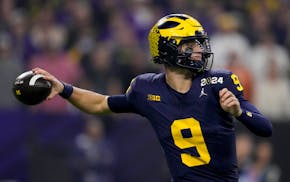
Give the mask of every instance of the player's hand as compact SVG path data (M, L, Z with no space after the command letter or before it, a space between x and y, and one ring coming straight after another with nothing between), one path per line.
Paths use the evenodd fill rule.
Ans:
M64 87L62 83L63 82L61 82L55 77L46 71L40 68L36 68L32 69L32 71L37 74L41 74L44 75L44 79L45 79L51 82L52 86L51 92L49 96L48 95L47 99L51 99L55 96L62 92Z
M223 88L223 89L219 91L220 103L221 106L224 111L228 112L234 116L237 117L241 115L242 114L242 110L240 106L240 102L239 101L233 93L226 88Z

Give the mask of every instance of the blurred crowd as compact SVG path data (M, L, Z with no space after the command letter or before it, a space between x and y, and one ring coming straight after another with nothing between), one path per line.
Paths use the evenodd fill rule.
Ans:
M186 13L198 19L209 34L214 55L214 68L228 69L237 74L244 88L245 97L252 102L266 115L274 122L290 122L290 81L290 61L289 57L290 43L290 2L286 0L236 0L232 1L198 0L193 1L183 0L0 0L0 83L1 87L0 106L1 111L17 109L24 106L16 101L11 91L12 84L18 74L35 67L44 68L61 80L80 87L106 94L117 94L125 92L132 78L139 74L147 72L160 72L162 68L151 63L147 38L148 31L158 19L169 13ZM32 108L33 111L40 111L53 114L78 112L62 98L58 97ZM85 135L81 135L76 138L76 152L82 151L84 156L79 155L76 159L89 158L82 161L96 161L98 156L91 156L89 151L100 150L92 145L94 141ZM101 160L101 165L105 168L113 164L113 158L108 151L108 146L101 144L100 154L105 151L107 157ZM86 134L100 137L98 129L95 131L83 130ZM92 123L90 118L88 122L92 129L104 126ZM261 143L257 148L271 148L268 144ZM86 175L87 181L95 176L89 171ZM74 170L79 172L83 166L73 165ZM250 175L246 166L244 173ZM100 167L91 165L92 169ZM91 166L84 162L83 165Z
M239 182L281 182L281 170L280 166L276 164L273 160L274 150L272 145L270 141L265 140L261 140L257 141L251 136L246 133L238 133L236 140L237 150L237 154L239 173Z

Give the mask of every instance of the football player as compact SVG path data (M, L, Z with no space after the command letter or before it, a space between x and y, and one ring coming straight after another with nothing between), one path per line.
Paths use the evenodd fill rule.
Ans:
M272 126L268 119L263 115L249 102L243 98L243 88L237 76L230 71L222 70L211 70L213 59L208 36L200 23L190 16L183 14L171 14L160 19L152 28L148 37L153 62L157 64L163 64L165 68L165 73L149 73L140 75L133 79L125 94L109 96L78 88L62 82L44 70L39 68L32 69L34 72L45 75L45 78L52 82L52 91L48 98L50 99L59 94L82 111L93 114L112 112L118 113L131 112L147 117L154 129L163 148L172 177L175 182L188 181L205 182L210 181L221 182L228 181L237 182L238 178L235 137L234 118L240 121L254 134L265 137L272 136Z

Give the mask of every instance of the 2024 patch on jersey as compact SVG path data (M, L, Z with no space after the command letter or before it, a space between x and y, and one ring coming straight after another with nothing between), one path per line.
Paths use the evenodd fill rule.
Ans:
M205 72L194 79L190 90L184 94L178 92L173 89L166 83L164 74L146 74L138 76L132 81L127 93L127 98L137 113L142 115L149 119L156 133L165 153L169 168L175 181L238 181L237 168L237 163L235 147L235 133L232 121L233 118L227 113L222 110L219 103L219 90L226 87L235 94L238 99L243 99L242 92L243 89L236 75L226 71L211 71Z

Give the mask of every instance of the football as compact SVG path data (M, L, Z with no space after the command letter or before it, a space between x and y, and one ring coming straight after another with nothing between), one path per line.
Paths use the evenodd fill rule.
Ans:
M31 71L27 71L19 75L16 79L13 85L12 89L15 96L19 101L27 105L35 105L40 103L44 101L50 93L51 91L51 83L43 78L44 76L40 74L36 74Z

